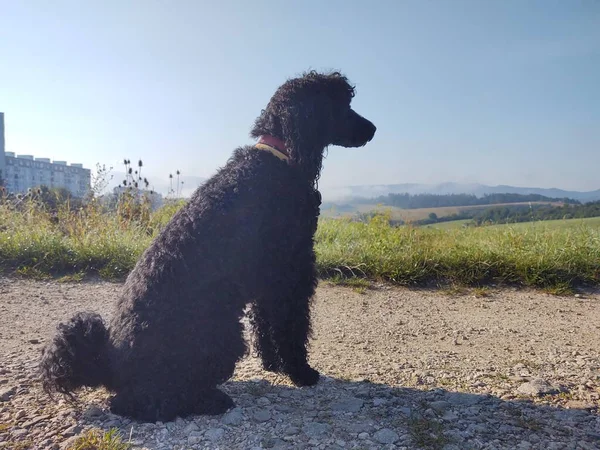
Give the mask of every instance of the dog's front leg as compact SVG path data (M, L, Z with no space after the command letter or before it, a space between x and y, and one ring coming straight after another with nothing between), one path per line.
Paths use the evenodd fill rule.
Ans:
M270 336L271 342L266 341L262 344L270 350L262 355L264 363L277 363L276 371L287 374L297 386L303 386L314 385L319 380L319 373L309 366L307 347L310 330L310 303L316 287L317 281L314 266L314 255L312 251L303 258L297 256L287 267L279 267L285 275L277 282L269 283L268 293L260 299L259 309L266 320L262 320L263 325L269 328L268 330L257 330L258 334L262 334L266 339ZM271 349L275 350L278 358L273 358ZM264 356L271 360L265 361Z

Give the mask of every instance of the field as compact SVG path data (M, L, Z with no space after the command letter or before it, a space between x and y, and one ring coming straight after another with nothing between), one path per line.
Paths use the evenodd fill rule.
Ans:
M519 230L525 230L529 229L538 230L542 230L571 229L581 227L600 228L600 217L594 217L592 218L561 220L553 220L533 222L526 222L511 224L492 225L486 228L493 228L510 227ZM428 228L445 229L452 229L461 228L472 221L468 219L466 220L461 220L438 223L424 226Z
M374 204L370 203L360 203L353 205L356 212L340 212L333 208L325 208L321 213L323 217L333 218L348 217L354 216L358 213L364 214L372 212L386 213L389 214L391 219L400 220L407 222L420 220L428 218L431 213L435 214L439 217L444 217L459 213L462 211L482 210L490 207L503 206L524 205L524 203L506 203L490 205L462 206L441 207L433 208L404 209L392 206ZM546 202L530 202L533 204L555 204Z
M566 291L579 284L600 284L600 230L598 219L585 221L574 220L543 223L471 228L459 227L390 227L382 216L365 223L328 219L321 220L316 237L317 262L320 275L327 278L361 277L404 285L458 284L473 285L502 282L545 288L557 292ZM4 273L38 277L56 276L79 280L89 274L99 275L106 279L121 279L130 271L139 256L179 206L172 204L154 213L133 208L119 207L116 212L107 212L94 205L75 211L63 209L52 215L42 206L32 203L20 212L0 204L0 268Z

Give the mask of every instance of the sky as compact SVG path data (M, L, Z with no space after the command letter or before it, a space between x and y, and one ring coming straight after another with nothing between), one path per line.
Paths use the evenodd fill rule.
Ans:
M592 190L600 188L600 0L485 1L280 0L228 1L175 0L20 1L0 0L0 111L5 113L7 151L81 163L92 169L99 163L121 170L122 159L143 160L146 176L164 179L179 169L183 174L207 178L223 165L236 147L254 143L248 135L253 122L280 83L309 69L343 71L358 89L352 107L377 125L374 141L359 150L329 146L320 183L322 190L348 185L459 182Z

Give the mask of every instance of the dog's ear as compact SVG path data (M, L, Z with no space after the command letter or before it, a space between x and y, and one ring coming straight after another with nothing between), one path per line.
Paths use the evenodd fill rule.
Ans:
M281 112L279 117L287 149L290 155L290 162L295 165L309 177L316 180L320 171L324 148L331 143L333 131L332 105L329 97L323 93L305 97L289 105Z

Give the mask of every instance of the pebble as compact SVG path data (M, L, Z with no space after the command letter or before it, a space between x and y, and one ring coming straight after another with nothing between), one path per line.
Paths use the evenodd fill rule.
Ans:
M0 390L0 402L4 402L8 401L15 395L17 391L17 387L16 386L12 386L12 387Z
M356 398L349 398L334 403L332 406L332 411L347 412L359 412L365 402L362 399Z
M265 422L270 420L272 416L271 417L271 413L269 410L263 409L264 410L259 410L254 413L254 417L256 421L261 422Z
M243 416L242 409L238 407L235 408L227 412L223 417L222 421L224 424L236 426L241 424L243 419Z
M303 428L303 433L312 438L320 437L329 431L330 425L324 423L312 422L307 423Z
M383 428L375 433L373 437L380 443L385 444L392 444L396 442L399 438L398 433L388 428Z
M226 431L222 428L214 428L210 429L205 432L205 436L208 440L213 441L219 440L220 439L224 436L225 432Z
M554 394L559 392L559 390L544 379L537 378L531 381L522 384L517 388L517 392L521 394L535 396L539 396L549 394Z

